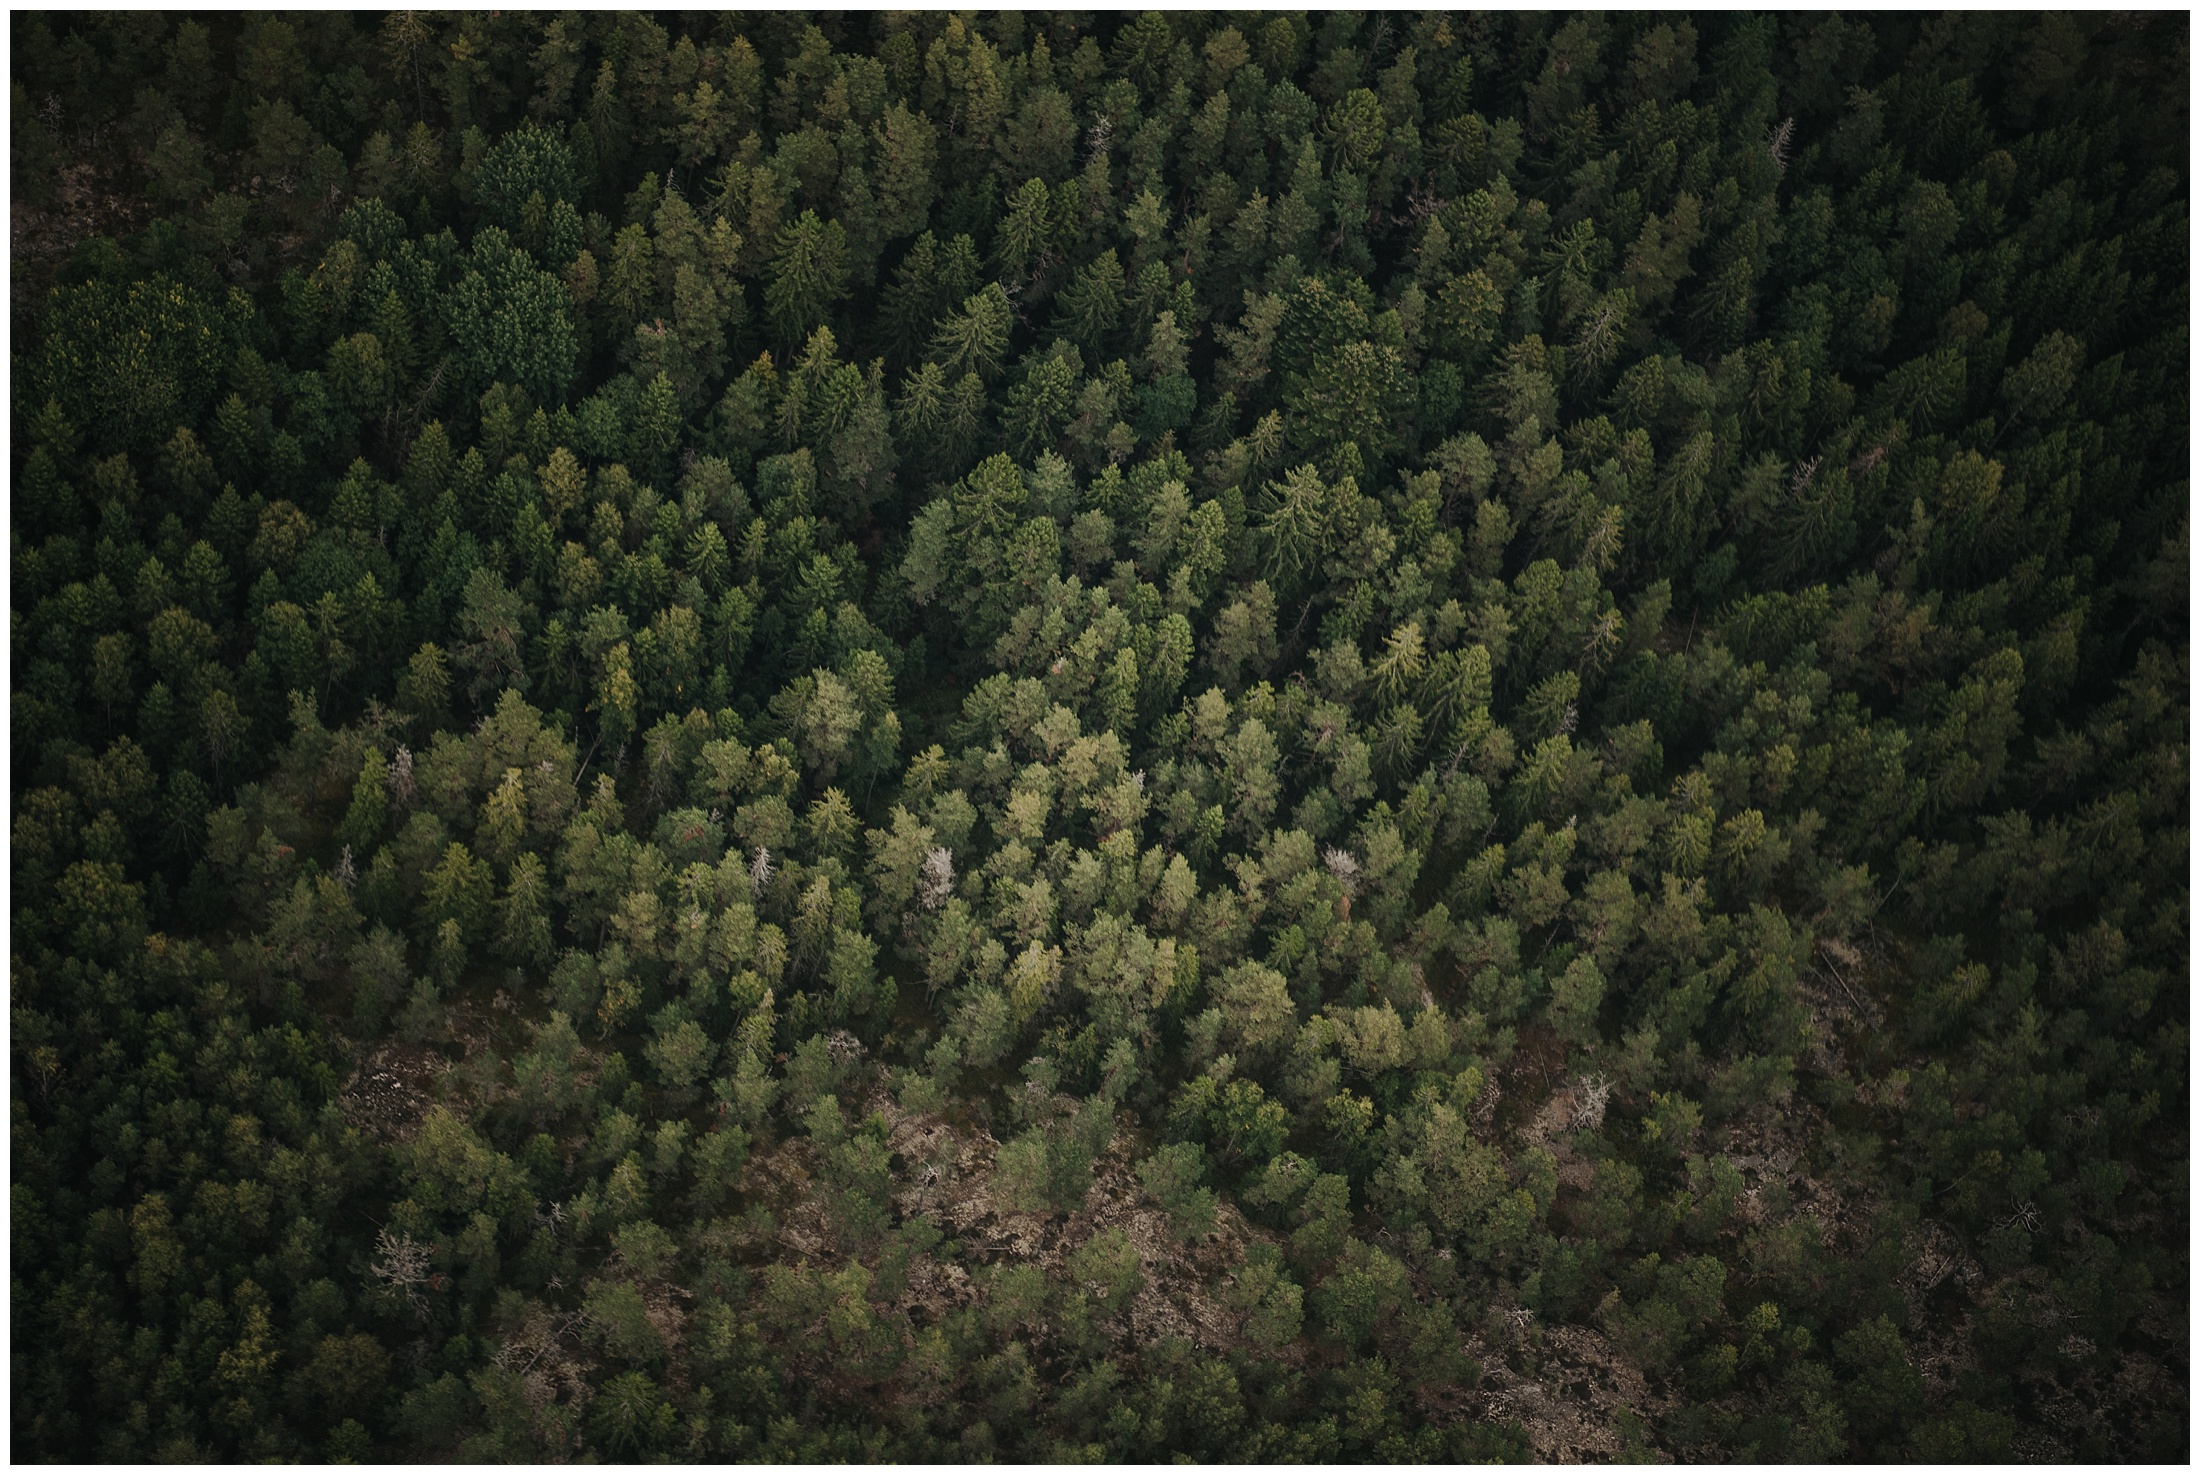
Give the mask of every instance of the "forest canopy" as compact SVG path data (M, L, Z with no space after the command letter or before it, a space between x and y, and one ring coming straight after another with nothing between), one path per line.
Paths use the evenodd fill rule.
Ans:
M12 15L12 1452L20 1460L2184 1460L2188 1454L2188 19L2176 14L16 13Z

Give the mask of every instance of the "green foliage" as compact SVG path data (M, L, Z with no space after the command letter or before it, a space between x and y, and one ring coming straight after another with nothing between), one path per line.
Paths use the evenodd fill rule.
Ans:
M2176 19L2046 15L429 14L24 15L11 50L17 203L12 1084L18 1454L43 1461L1453 1461L1575 1454L1763 1460L2181 1459L2187 1041L2185 111ZM1462 1414L1478 1354L1527 1370L1592 1334L1653 1401L1584 1418L1581 1444Z
M1217 1200L1212 1190L1201 1185L1207 1171L1204 1154L1196 1143L1174 1143L1163 1148L1140 1164L1139 1177L1147 1192L1162 1207L1177 1238L1196 1239L1213 1231Z
M178 426L196 421L208 408L232 351L236 329L214 300L167 276L123 282L101 278L55 289L41 316L47 326L27 360L26 381L19 392L25 414L51 404L48 414L67 423L78 436L90 432L94 447L147 449Z
M576 370L577 344L566 310L566 292L555 276L543 270L499 228L489 226L474 238L465 272L451 292L449 328L454 347L452 369L462 383L479 386L494 381L510 381L542 401L562 400Z

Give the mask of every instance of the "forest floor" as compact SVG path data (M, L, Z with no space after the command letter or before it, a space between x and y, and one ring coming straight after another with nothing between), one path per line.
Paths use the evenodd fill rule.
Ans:
M1178 1336L1214 1353L1250 1348L1228 1293L1253 1243L1283 1243L1223 1199L1211 1236L1182 1242L1135 1176L1142 1143L1123 1129L1095 1164L1093 1186L1075 1213L1021 1213L1003 1203L993 1188L998 1141L982 1118L906 1110L894 1097L885 1071L858 1066L855 1107L882 1120L897 1168L894 1207L901 1223L927 1216L960 1245L955 1257L917 1256L907 1283L879 1308L922 1330L979 1301L989 1268L1031 1264L1060 1281L1070 1255L1104 1230L1119 1229L1140 1258L1143 1282L1121 1317L1140 1346ZM1417 1390L1430 1417L1518 1423L1539 1462L1689 1458L1688 1450L1662 1448L1654 1431L1681 1395L1668 1376L1649 1372L1595 1325L1547 1324L1524 1307L1491 1305L1465 1334L1461 1350L1483 1369L1474 1383ZM2024 1378L2029 1417L2020 1422L2012 1452L2022 1462L2069 1462L2082 1450L2120 1449L2182 1403L2190 1349L2180 1309L2156 1294L2136 1319L2144 1344L2105 1362L2079 1332L2064 1328L2061 1369ZM1736 1216L1752 1230L1784 1230L1859 1255L1889 1207L1841 1167L1836 1119L1794 1095L1706 1130L1704 1146L1731 1160L1747 1184ZM438 1101L468 1111L503 1093L501 1066L525 1031L511 1000L484 975L450 999L447 1042L439 1047L391 1037L360 1057L340 1096L348 1119L385 1146L409 1142ZM1921 1373L1938 1402L1954 1398L1979 1372L1971 1338L1978 1318L2015 1305L2051 1336L2062 1313L2037 1270L1995 1277L1930 1215L1904 1235L1901 1284ZM1589 1189L1593 1165L1573 1146L1577 1132L1600 1127L1612 1083L1569 1070L1563 1046L1534 1027L1491 1076L1474 1113L1477 1135L1509 1151L1539 1145L1555 1156L1562 1200ZM841 1250L806 1138L789 1137L754 1155L738 1183L753 1224L766 1225L775 1249L816 1265L839 1261ZM1817 1023L1813 1068L1848 1074L1847 1043L1880 1022L1868 969L1845 957L1808 975L1803 988ZM572 1318L543 1307L513 1343L532 1391L548 1401L575 1394L590 1363ZM684 1333L683 1291L662 1282L646 1286L650 1318L670 1344ZM1299 1364L1322 1355L1300 1341L1274 1355ZM1757 1411L1731 1399L1724 1411L1745 1421Z
M11 307L18 313L27 312L49 288L77 245L102 235L119 239L142 228L154 212L140 191L124 192L96 162L84 161L67 165L54 174L52 198L44 207L32 202L27 190L17 190L11 202Z
M1022 1213L1007 1207L994 1192L994 1161L1000 1143L981 1125L958 1126L940 1115L910 1113L893 1099L882 1080L873 1080L862 1105L887 1123L887 1148L909 1167L893 1198L903 1222L926 1215L957 1240L966 1264L931 1260L890 1305L920 1327L935 1325L979 1296L969 1271L1008 1263L1036 1265L1054 1279L1066 1279L1065 1260L1105 1229L1120 1229L1139 1256L1145 1282L1126 1310L1131 1332L1142 1345L1178 1335L1212 1351L1244 1346L1239 1327L1243 1317L1219 1297L1254 1240L1280 1244L1280 1237L1251 1224L1227 1201L1218 1207L1213 1234L1192 1243L1176 1240L1165 1214L1148 1199L1134 1172L1135 1147L1122 1132L1094 1164L1094 1184L1075 1213ZM780 1246L812 1260L832 1257L835 1239L825 1204L809 1187L808 1140L791 1137L750 1161L742 1187L776 1208Z

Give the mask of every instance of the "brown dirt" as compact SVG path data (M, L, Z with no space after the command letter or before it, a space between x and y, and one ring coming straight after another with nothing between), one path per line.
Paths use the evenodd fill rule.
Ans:
M142 228L152 216L151 206L136 189L120 190L117 181L95 161L81 161L65 165L56 172L54 199L43 209L18 192L11 202L11 269L13 307L20 312L36 302L51 284L57 270L80 243L101 235L119 238Z
M437 1096L442 1079L449 1066L447 1058L435 1050L393 1038L384 1042L356 1069L339 1096L346 1119L379 1142L392 1145L411 1141Z
M1576 1326L1540 1327L1531 1313L1519 1309L1511 1313L1518 1368L1490 1355L1480 1338L1470 1342L1470 1351L1487 1358L1481 1384L1469 1401L1484 1421L1517 1420L1540 1461L1552 1463L1608 1462L1621 1455L1625 1442L1619 1420L1624 1413L1648 1420L1664 1410L1665 1401L1654 1395L1640 1368L1592 1329Z
M1094 1185L1074 1214L1018 1213L1001 1202L993 1190L993 1166L999 1143L984 1127L959 1127L938 1116L910 1114L876 1084L862 1106L887 1122L889 1150L909 1166L897 1176L894 1205L904 1220L926 1215L957 1239L971 1268L1006 1263L1035 1264L1053 1278L1063 1277L1066 1258L1103 1229L1119 1228L1140 1257L1145 1283L1123 1314L1132 1337L1142 1345L1175 1334L1213 1351L1244 1346L1240 1330L1244 1316L1218 1298L1253 1242L1278 1239L1249 1222L1228 1202L1218 1208L1214 1234L1193 1244L1177 1241L1162 1211L1147 1200L1134 1172L1138 1144L1122 1131L1094 1167ZM793 1138L751 1159L742 1186L773 1209L779 1246L814 1262L839 1259L826 1209L810 1185L807 1141ZM980 1289L966 1265L924 1257L912 1266L909 1284L888 1306L921 1328L977 1301Z

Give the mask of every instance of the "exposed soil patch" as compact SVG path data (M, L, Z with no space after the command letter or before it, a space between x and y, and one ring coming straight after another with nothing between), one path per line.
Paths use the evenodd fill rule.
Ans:
M892 1304L918 1326L933 1325L980 1294L970 1269L1008 1263L1035 1265L1054 1279L1067 1278L1066 1259L1099 1232L1119 1228L1140 1258L1144 1283L1125 1312L1132 1337L1143 1346L1174 1334L1214 1351L1240 1346L1243 1315L1219 1298L1255 1240L1279 1243L1277 1237L1250 1223L1227 1201L1218 1208L1213 1234L1190 1244L1176 1239L1165 1213L1147 1199L1135 1173L1136 1143L1123 1131L1094 1165L1094 1184L1076 1213L1017 1213L996 1197L992 1181L998 1141L983 1127L959 1129L939 1116L910 1114L877 1085L863 1105L888 1123L888 1148L909 1167L899 1178L893 1202L902 1220L928 1216L956 1240L966 1265L924 1257ZM751 1160L744 1185L773 1208L781 1247L815 1261L837 1257L832 1227L819 1195L811 1191L807 1141L795 1138Z
M450 1062L436 1050L393 1038L383 1042L354 1072L339 1096L345 1118L382 1144L396 1144L411 1141L435 1099L438 1086Z
M54 175L54 197L44 208L32 203L19 190L11 201L11 282L13 307L18 313L34 306L51 285L55 274L79 243L101 236L120 238L143 228L152 217L152 207L135 184L125 190L113 173L91 160L63 165Z
M1619 1456L1626 1444L1619 1420L1624 1413L1647 1419L1663 1411L1663 1400L1655 1398L1641 1370L1593 1329L1576 1326L1536 1328L1528 1312L1513 1313L1520 1322L1526 1372L1492 1359L1472 1400L1485 1421L1517 1420L1540 1460L1553 1463L1605 1462Z

